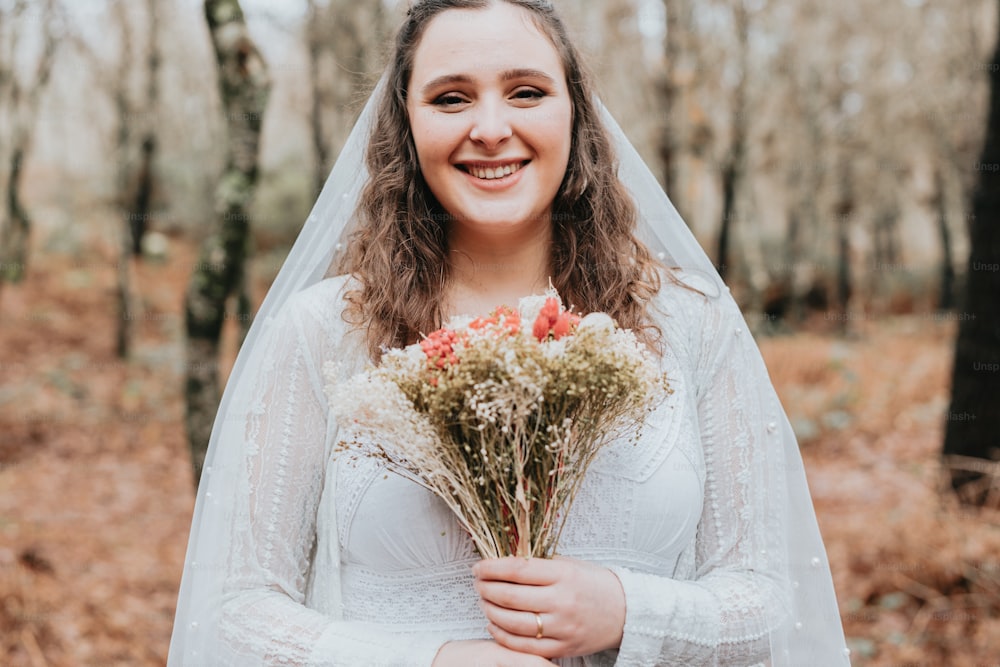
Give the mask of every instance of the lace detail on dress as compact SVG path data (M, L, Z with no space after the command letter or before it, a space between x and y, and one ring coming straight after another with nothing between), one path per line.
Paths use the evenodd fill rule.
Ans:
M479 598L474 589L471 567L479 559L448 564L429 570L422 568L414 571L385 573L354 565L344 565L342 572L345 619L391 625L393 631L409 633L454 631L459 638L488 638L485 628L487 619L478 605Z

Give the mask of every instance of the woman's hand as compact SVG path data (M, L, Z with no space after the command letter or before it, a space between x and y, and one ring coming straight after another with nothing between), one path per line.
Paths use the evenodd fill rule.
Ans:
M490 624L487 629L498 644L518 652L547 657L565 657L585 655L620 646L625 618L625 595L618 577L608 569L588 562L556 556L553 560L515 557L484 560L474 566L475 586L482 599L482 605Z
M440 648L433 662L431 667L551 667L554 663L536 655L520 653L502 646L492 640L463 640L447 642Z

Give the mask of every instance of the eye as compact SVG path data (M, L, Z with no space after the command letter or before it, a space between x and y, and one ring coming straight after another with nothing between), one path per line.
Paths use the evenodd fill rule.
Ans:
M453 108L466 102L466 99L461 95L454 93L446 93L439 96L432 102L433 105L447 108Z
M513 92L513 97L516 99L532 101L540 99L546 96L547 94L535 88L520 88Z

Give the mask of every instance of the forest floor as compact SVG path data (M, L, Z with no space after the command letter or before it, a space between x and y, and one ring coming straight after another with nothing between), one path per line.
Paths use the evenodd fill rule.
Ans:
M193 486L184 435L181 385L183 366L181 300L195 256L191 246L173 240L169 261L139 264L135 275L140 301L132 319L136 332L133 354L126 363L115 356L114 266L111 252L98 246L77 256L37 253L26 283L0 291L0 664L11 667L162 665L165 661L193 502ZM963 510L940 487L939 451L946 415L955 323L944 319L910 316L851 322L851 336L826 333L821 323L804 332L760 340L775 385L797 430L817 512L831 562L845 628L856 666L994 667L1000 654L1000 512Z

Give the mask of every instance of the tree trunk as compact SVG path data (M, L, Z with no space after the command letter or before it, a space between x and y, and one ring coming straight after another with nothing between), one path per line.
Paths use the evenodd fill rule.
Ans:
M0 268L0 282L18 283L23 279L27 260L31 221L20 200L23 154L21 147L15 147L11 155L10 172L7 183L5 224L0 235Z
M939 170L935 176L936 184L936 192L935 199L939 236L941 243L941 258L938 309L943 311L952 309L955 305L954 290L955 272L952 260L952 251L951 234L948 224L948 211L944 176Z
M217 227L203 245L185 297L185 318L187 341L187 357L185 390L187 431L196 484L200 477L219 399L218 353L227 300L233 296L244 299L244 267L249 239L249 209L257 178L260 131L270 89L266 64L250 38L238 0L205 0L205 11L218 66L220 91L228 132L225 170L216 191Z
M6 186L3 216L0 220L0 285L4 282L17 283L23 279L26 267L31 226L31 219L20 198L24 161L30 150L42 95L48 84L58 44L53 24L55 20L56 6L53 0L45 2L43 18L43 45L32 82L25 91L12 68L5 82L10 89L8 101L12 131L10 145L10 172Z
M690 11L688 0L666 0L664 4L667 28L664 46L665 52L665 67L660 89L665 118L665 122L659 144L659 154L663 165L665 190L680 214L691 224L687 216L689 212L683 188L685 182L684 171L688 121L684 104L685 77L681 65L686 56L685 51L687 47L686 34Z
M364 89L373 71L380 69L380 57L388 30L383 2L379 0L306 0L307 22L305 28L305 38L310 96L308 119L313 155L313 194L318 195L325 183L330 170L332 158L340 149L353 126L358 100L356 91Z
M323 93L321 83L320 62L325 36L322 32L321 9L315 0L307 0L307 13L306 40L311 98L310 119L310 127L314 153L314 197L319 195L325 183L329 166L329 150L323 124Z
M776 323L780 320L797 322L802 319L801 302L795 298L796 290L796 269L801 256L802 217L799 211L792 206L789 211L783 246L781 267L776 273L776 289L772 290L772 296L763 303L764 313L770 322ZM793 186L790 190L795 191Z
M825 242L827 235L823 232L821 194L826 187L827 172L823 158L815 148L824 144L824 134L820 119L825 102L819 73L814 68L808 68L795 94L800 95L806 142L800 148L795 168L800 170L801 179L800 184L792 190L801 219L796 241L798 249L794 258L792 308L799 321L805 320L807 310L827 310L829 301L827 290L830 280L830 271L819 258L825 256Z
M723 280L727 279L729 271L729 250L732 227L735 215L735 201L737 170L734 164L736 160L736 156L731 156L728 163L722 169L722 213L716 250L717 268L720 276ZM735 152L738 147L734 145L731 149Z
M850 322L852 318L849 308L853 290L850 262L850 225L854 207L853 201L849 189L842 194L842 201L837 205L836 218L836 255L837 259L836 274L836 289L835 293L839 316L838 321L840 333L846 333L850 328ZM849 187L848 174L844 172L842 187Z
M158 144L157 139L157 118L159 110L159 73L161 58L159 40L159 0L146 0L148 27L147 31L148 47L146 62L146 75L147 79L146 96L141 118L140 160L132 204L131 249L133 256L140 257L142 252L142 243L150 217L154 187L154 166Z
M730 253L732 242L735 237L734 226L738 222L746 226L747 220L737 221L737 199L743 191L747 168L748 108L749 46L749 16L739 0L733 7L739 46L740 68L740 79L735 91L731 119L731 133L729 153L722 167L721 181L722 191L722 214L717 249L717 260L720 276L725 280L730 274ZM759 286L755 284L754 274L759 267L750 265L745 272L753 302L757 300ZM744 252L744 261L748 262L755 254L748 248L741 248ZM744 232L743 236L747 241L749 235Z
M126 193L130 170L129 149L132 133L130 122L132 116L125 86L125 77L130 59L131 36L122 4L115 6L121 12L118 16L122 24L123 49L115 91L113 96L118 117L118 126L116 134L116 149L118 157L117 185L118 189L118 205L122 218L117 230L118 240L118 260L116 266L116 282L115 291L118 329L116 333L116 354L121 358L127 357L131 346L136 310L132 295L131 236L130 229L133 223Z
M886 280L885 275L900 269L898 242L896 238L900 215L896 204L887 201L875 215L872 225L872 267L867 273L867 292L872 310L878 313L887 313L893 308L893 298L899 295L894 290L899 290L900 286Z
M124 0L118 0L112 7L113 16L118 23L121 37L121 48L115 77L109 78L117 119L115 151L117 156L116 201L122 219L116 230L118 241L118 257L116 265L116 280L115 291L117 316L116 353L119 358L126 358L131 348L135 318L137 313L132 294L132 231L133 223L129 192L133 162L130 151L132 144L134 110L129 98L128 76L133 60L133 37Z
M995 496L1000 472L1000 410L997 403L1000 396L1000 275L1000 42L992 65L990 103L984 147L978 165L978 181L972 204L973 215L970 236L970 252L962 310L958 314L959 326L952 379L951 405L947 414L943 455L949 473L952 488L959 492L960 499L971 504L994 503L990 489Z
M114 96L119 114L118 142L119 166L119 204L123 214L117 273L116 293L118 313L117 353L120 358L127 357L131 348L134 302L132 291L133 273L133 262L141 257L143 240L151 215L154 189L155 161L157 149L157 113L159 105L159 67L161 59L159 47L158 0L146 0L147 16L146 95L141 107L137 108L130 102L126 82L128 72L132 62L132 35L123 4L124 0L120 0L116 8L123 35L123 51ZM132 119L138 119L140 138L137 163L131 159L134 154Z

